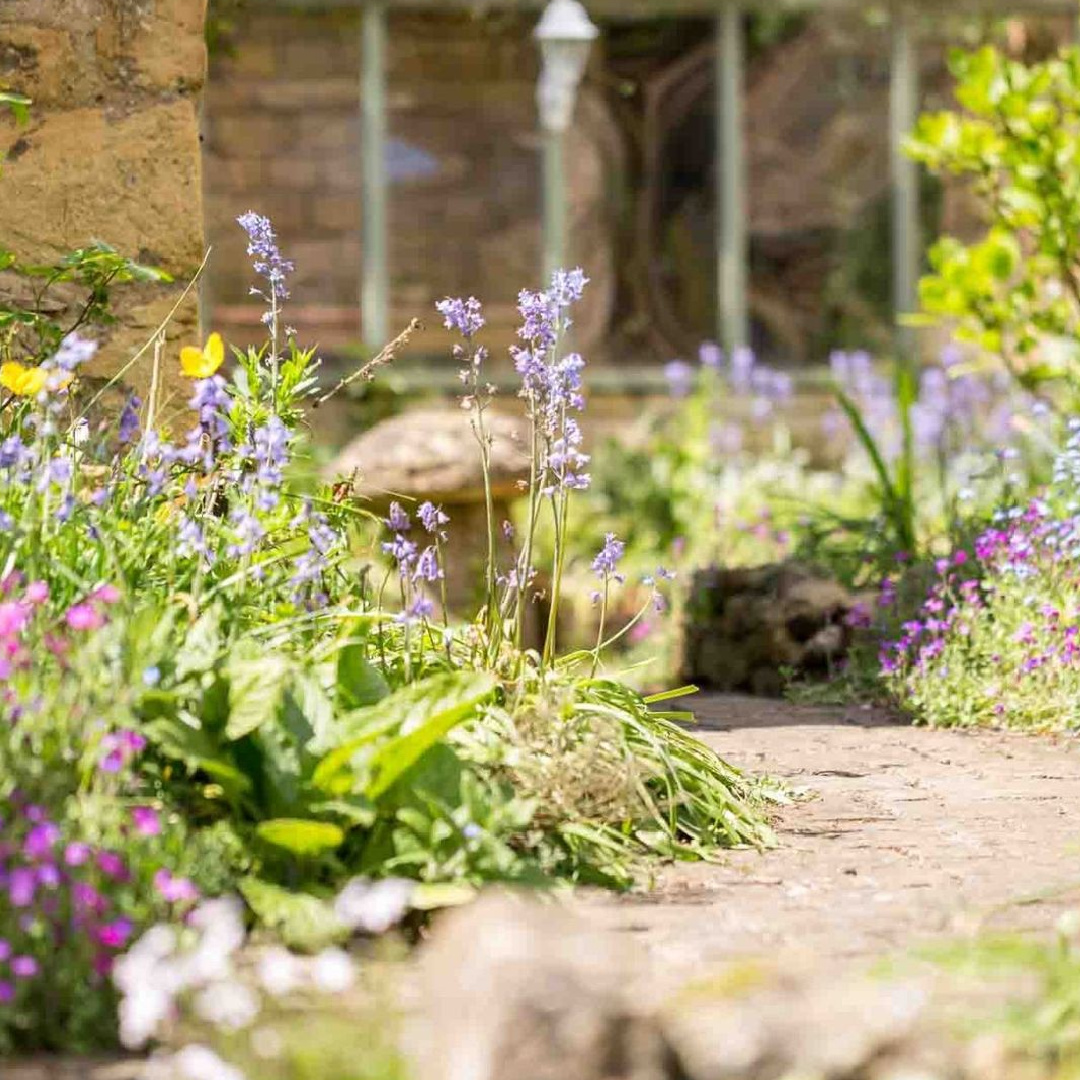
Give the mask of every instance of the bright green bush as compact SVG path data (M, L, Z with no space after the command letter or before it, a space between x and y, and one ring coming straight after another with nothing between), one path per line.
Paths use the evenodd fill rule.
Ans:
M991 46L972 53L955 52L951 60L960 110L923 115L909 146L915 157L935 170L968 178L986 213L988 225L984 238L968 246L951 237L942 238L930 251L932 271L921 283L921 302L928 321L951 324L959 338L981 348L989 364L1004 365L1027 389L1060 392L1064 405L1074 405L1078 372L1080 313L1080 48L1066 47L1055 57L1031 65L1010 59Z

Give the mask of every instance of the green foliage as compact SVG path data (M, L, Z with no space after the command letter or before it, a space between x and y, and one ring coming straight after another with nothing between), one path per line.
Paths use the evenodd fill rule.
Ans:
M482 610L463 625L433 616L445 553L436 508L393 529L401 560L373 596L373 565L357 524L373 517L333 486L302 483L304 407L316 388L317 359L282 330L280 285L267 268L284 266L264 218L243 218L259 256L268 306L266 346L235 352L229 369L220 337L181 350L180 370L193 383L189 411L167 412L158 392L163 365L176 363L156 336L149 400L130 400L120 419L89 423L76 390L93 343L50 321L43 304L10 312L0 409L0 711L10 723L0 754L0 813L27 819L26 860L38 859L32 827L40 808L131 850L124 828L169 836L148 848L130 890L114 889L122 924L104 928L108 941L131 933L166 909L182 918L199 891L239 888L266 929L310 949L341 932L328 913L328 897L352 877L405 876L437 888L425 894L431 907L491 880L546 885L566 880L629 887L647 857L708 858L721 846L772 841L765 819L769 797L617 681L593 679L603 649L628 629L617 627L590 650L561 657L556 649L557 605L552 606L543 656L521 647L528 593L509 582L529 580L535 558L534 526L543 513L556 523L551 569L559 594L571 484L551 462L580 435L549 428L569 407L552 408L533 384L534 459L530 523L511 575L497 567L491 542ZM19 267L26 278L87 293L78 325L104 325L114 284L159 279L100 244L46 268ZM480 381L469 387L479 452L487 475L486 393ZM530 756L515 739L526 726L537 749L528 789L517 783ZM0 884L0 936L23 924L5 902ZM71 967L79 977L113 959L91 955ZM18 1016L38 1001L36 987L18 991ZM41 1044L43 1028L27 1023L20 1044ZM574 792L566 803L548 806L546 792ZM563 376L568 391L578 376L568 361ZM654 583L644 603L662 599Z
M116 322L111 310L113 290L116 286L135 283L154 284L172 280L165 272L142 265L122 255L107 244L97 243L68 253L54 263L42 265L22 264L12 252L0 249L0 268L18 276L30 295L28 300L17 302L0 300L0 361L19 359L37 363L54 353L65 336L82 328L104 328ZM71 306L74 312L65 323L57 319L54 311ZM66 286L65 301L58 301L54 294ZM73 293L77 300L67 299Z
M894 465L890 467L883 449L856 401L838 386L836 390L837 401L849 421L857 439L871 463L876 480L874 490L880 507L879 514L887 529L885 543L892 552L914 553L919 543L915 484L917 474L912 433L912 411L917 399L916 383L910 366L899 363L894 374L896 410L900 419L902 434L900 452Z
M936 171L968 178L986 213L989 228L983 240L967 245L946 236L930 250L932 273L921 282L920 295L926 321L950 323L961 340L971 342L993 358L1001 358L1029 390L1056 384L1072 403L1077 388L1080 309L1080 49L1072 47L1033 65L1010 59L991 46L972 52L955 52L951 59L960 110L923 115L909 144L910 153Z

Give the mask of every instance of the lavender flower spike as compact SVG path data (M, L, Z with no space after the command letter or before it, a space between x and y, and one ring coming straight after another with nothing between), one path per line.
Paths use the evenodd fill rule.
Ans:
M447 329L455 330L467 339L477 333L485 324L480 301L473 297L466 299L448 297L436 303L436 309L444 318L444 324Z
M270 288L270 294L264 298L279 305L290 297L285 284L288 275L295 269L293 263L282 257L273 228L269 219L251 210L237 218L237 222L247 234L249 242L247 252L254 259L253 266L255 272L265 278Z
M617 539L615 533L607 533L605 539L604 546L594 559L592 565L593 571L601 578L613 577L618 581L622 581L622 576L617 573L618 564L622 557L625 549L625 543Z

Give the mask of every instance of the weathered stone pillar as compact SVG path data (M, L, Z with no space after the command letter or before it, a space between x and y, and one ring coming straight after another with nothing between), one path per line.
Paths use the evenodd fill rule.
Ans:
M204 256L198 104L206 69L204 26L206 0L4 0L0 5L0 85L33 98L29 123L19 128L6 116L0 118L0 150L7 152L0 181L0 244L28 263L49 262L65 251L100 239L127 255L171 273L175 284L126 286L115 290L117 325L110 328L92 368L94 375L112 375L144 343L168 312ZM171 360L178 340L194 341L198 332L197 302L193 289L169 328ZM137 391L148 385L151 351L124 378ZM21 284L10 275L1 275L0 297L17 295ZM179 392L175 363L166 364L166 396Z

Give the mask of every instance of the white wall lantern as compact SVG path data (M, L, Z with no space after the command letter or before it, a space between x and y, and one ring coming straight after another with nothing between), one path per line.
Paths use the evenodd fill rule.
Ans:
M534 33L541 52L542 66L537 89L537 100L540 124L545 136L543 147L543 267L545 279L549 279L554 270L564 268L566 249L566 187L564 163L564 136L572 120L579 87L585 71L591 47L599 32L578 0L550 0Z
M548 132L566 132L571 122L579 86L585 71L591 47L599 32L579 0L550 0L534 33L541 49L542 67L537 94L541 124Z

